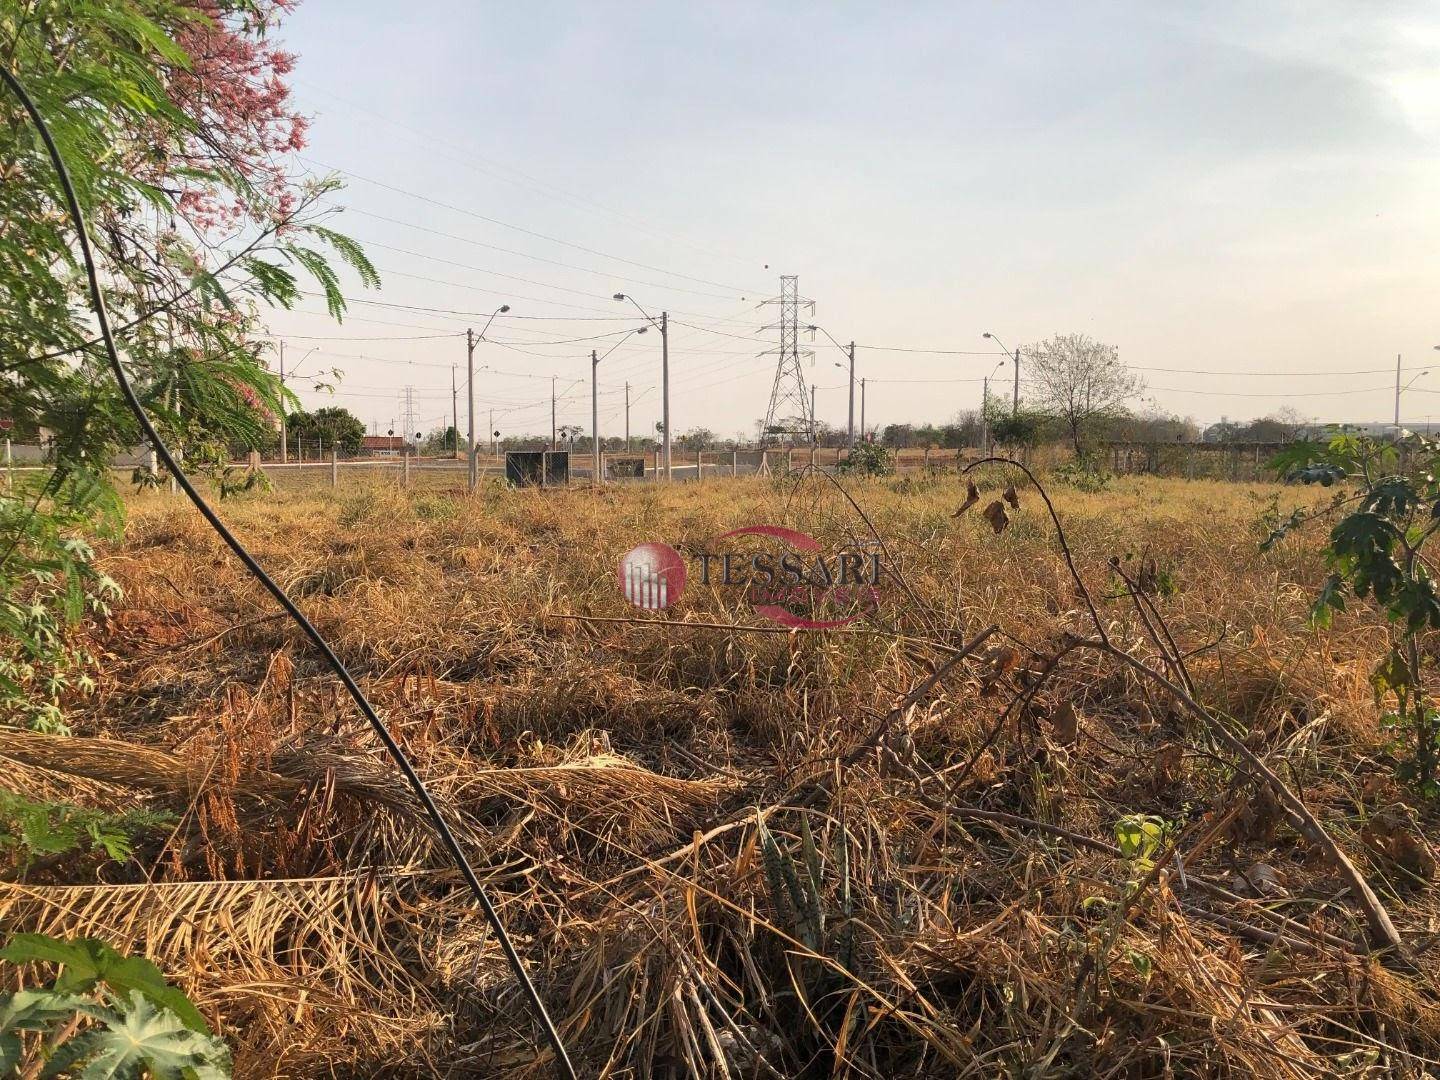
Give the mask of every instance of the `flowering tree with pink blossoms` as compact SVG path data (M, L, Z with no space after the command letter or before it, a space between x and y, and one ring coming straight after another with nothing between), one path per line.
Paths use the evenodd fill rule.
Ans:
M107 300L129 374L163 435L196 466L222 469L227 450L273 440L272 417L287 405L284 389L270 371L257 317L267 305L293 306L310 289L337 319L345 310L338 267L348 266L364 287L379 284L374 270L356 243L327 227L325 202L336 183L301 178L292 160L306 138L306 120L296 113L286 80L296 61L274 38L278 23L294 4L286 0L0 0L0 60L25 86L54 132L89 220ZM52 471L19 476L12 490L0 490L0 718L57 727L57 703L80 683L84 659L66 651L66 625L102 604L109 586L91 569L85 532L120 523L120 502L106 462L140 437L111 379L89 310L73 230L51 162L17 100L0 92L0 417L21 441L44 441Z

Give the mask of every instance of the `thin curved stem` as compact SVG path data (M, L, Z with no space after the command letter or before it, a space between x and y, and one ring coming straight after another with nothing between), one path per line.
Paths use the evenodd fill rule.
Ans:
M1057 539L1064 559L1078 590L1085 602L1100 639L1108 646L1110 641L1090 594L1077 569L1064 530L1057 513L1045 489L1031 471L1022 463L1013 459L995 456L990 456L973 462L962 469L960 475L964 476L980 466L987 464L1000 464L1019 469L1036 489L1046 506L1057 534Z

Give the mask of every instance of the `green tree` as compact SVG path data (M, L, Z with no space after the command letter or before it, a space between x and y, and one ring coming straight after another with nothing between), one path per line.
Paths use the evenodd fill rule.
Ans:
M456 430L453 426L447 426L444 430L433 432L426 437L421 445L421 452L430 456L447 456L457 451L460 445Z
M256 446L268 438L273 418L290 398L267 368L258 315L265 305L293 306L308 279L338 318L345 304L331 255L352 266L363 284L377 284L374 269L354 242L326 227L322 204L335 182L292 183L286 156L304 144L305 121L291 110L284 82L294 59L273 44L271 29L287 4L266 0L0 0L0 59L31 94L66 158L91 229L101 279L132 380L163 435L194 467L223 466L229 445ZM138 429L111 379L106 355L95 340L74 232L53 165L19 101L0 88L0 399L18 429L47 435L50 472L27 475L0 499L0 721L43 721L65 691L83 687L84 656L70 645L65 625L107 604L114 586L94 571L83 533L121 525L122 509L107 461L138 440Z
M999 401L992 401L987 404L987 420L992 438L999 446L1033 448L1053 429L1055 419L1041 409L1025 405L1013 410L1009 405Z
M711 448L716 442L717 438L714 432L707 428L698 427L692 429L677 437L676 441L680 449L688 452L701 451Z
M1144 387L1141 380L1120 363L1117 349L1080 333L1056 336L1022 351L1027 358L1028 374L1034 388L1035 403L1042 410L1055 417L1068 437L1077 456L1083 455L1086 436L1099 425L1122 415L1126 402L1140 393Z
M365 433L365 424L342 406L326 406L311 412L296 412L287 416L287 427L289 435L307 440L321 440L326 448L337 447L342 451L353 452L360 450Z
M1329 532L1326 559L1331 571L1314 601L1311 614L1314 624L1328 627L1336 611L1346 610L1348 597L1373 604L1384 613L1390 644L1370 678L1378 705L1388 705L1381 722L1394 733L1400 778L1413 782L1426 797L1440 797L1440 712L1430 688L1435 673L1436 631L1440 631L1440 596L1424 552L1440 527L1440 443L1419 435L1408 436L1402 445L1342 432L1326 442L1298 442L1272 459L1271 466L1289 480L1338 488L1329 510L1344 513ZM1261 546L1266 550L1309 517L1302 508L1280 523Z

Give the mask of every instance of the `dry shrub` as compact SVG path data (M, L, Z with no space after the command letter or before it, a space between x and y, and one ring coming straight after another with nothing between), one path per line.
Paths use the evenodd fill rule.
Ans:
M636 618L614 586L615 559L637 541L662 538L689 552L740 524L792 524L837 545L866 542L870 526L827 481L764 480L569 492L301 488L227 509L260 559L298 592L410 753L495 894L518 945L587 1073L620 1076L1211 1076L1414 1075L1439 1052L1427 963L1405 976L1350 955L1357 915L1326 869L1235 772L1211 740L1130 673L1076 652L1029 698L1042 656L1088 619L1033 493L1021 488L1002 535L974 515L951 518L964 490L953 475L910 486L864 481L852 489L901 570L870 633L754 634L672 624L755 622L731 590L692 587L662 627L564 617ZM73 706L74 740L0 734L0 760L26 789L106 805L163 802L181 815L174 836L128 873L130 884L0 885L0 929L96 934L151 955L189 988L237 1046L244 1075L542 1076L548 1061L509 975L409 793L333 680L196 520L161 494L137 497L130 539L106 556L133 613L88 630L105 659L99 693ZM1155 656L1153 642L1105 562L1112 553L1153 560L1176 590L1156 598L1206 701L1244 727L1352 851L1358 850L1353 775L1373 771L1375 713L1364 678L1385 630L1350 616L1327 634L1303 629L1318 560L1306 539L1259 556L1260 488L1119 479L1102 493L1055 492L1085 579L1111 635L1137 655ZM1239 807L1227 836L1132 895L1147 870L1110 850L1119 816L1146 814L1175 826ZM847 771L836 764L958 646L991 621L1003 625L1014 662L987 650L911 703ZM1425 933L1438 914L1429 888L1386 896L1406 935ZM1285 894L1259 903L1222 887L1257 860L1283 874ZM979 485L998 494L1010 480L994 469Z

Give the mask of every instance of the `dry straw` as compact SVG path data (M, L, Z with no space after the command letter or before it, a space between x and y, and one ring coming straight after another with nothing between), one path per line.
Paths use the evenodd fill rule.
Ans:
M815 477L586 494L295 489L227 511L354 665L479 865L584 1070L609 1076L1420 1076L1440 1068L1440 1030L1426 947L1439 918L1431 890L1364 846L1361 826L1404 794L1389 778L1364 670L1386 631L1351 614L1323 634L1304 628L1306 595L1321 569L1306 539L1259 554L1268 490L1202 482L1118 481L1103 493L1053 492L1078 582L1040 501L1021 484L1002 533L974 512L952 518L965 490L954 475L919 482L867 481L844 493ZM138 868L17 870L0 889L0 929L95 934L146 952L187 987L238 1048L242 1075L541 1076L548 1065L492 940L475 926L407 791L389 776L373 738L254 590L185 514L161 495L137 498L129 538L106 559L128 592L124 616L86 631L106 656L99 693L73 706L74 739L0 731L0 759L16 786L113 810L138 805L173 809L179 823L141 848ZM692 587L661 624L628 609L614 585L614 560L636 542L658 538L693 553L719 533L752 522L800 526L830 545L866 545L880 535L899 574L870 633L772 634L730 591ZM1264 775L1289 791L1373 890L1408 955L1373 949L1368 914L1332 854ZM1135 817L1159 823L1155 850L1122 855L1116 826ZM978 476L982 508L1014 479L994 468Z

